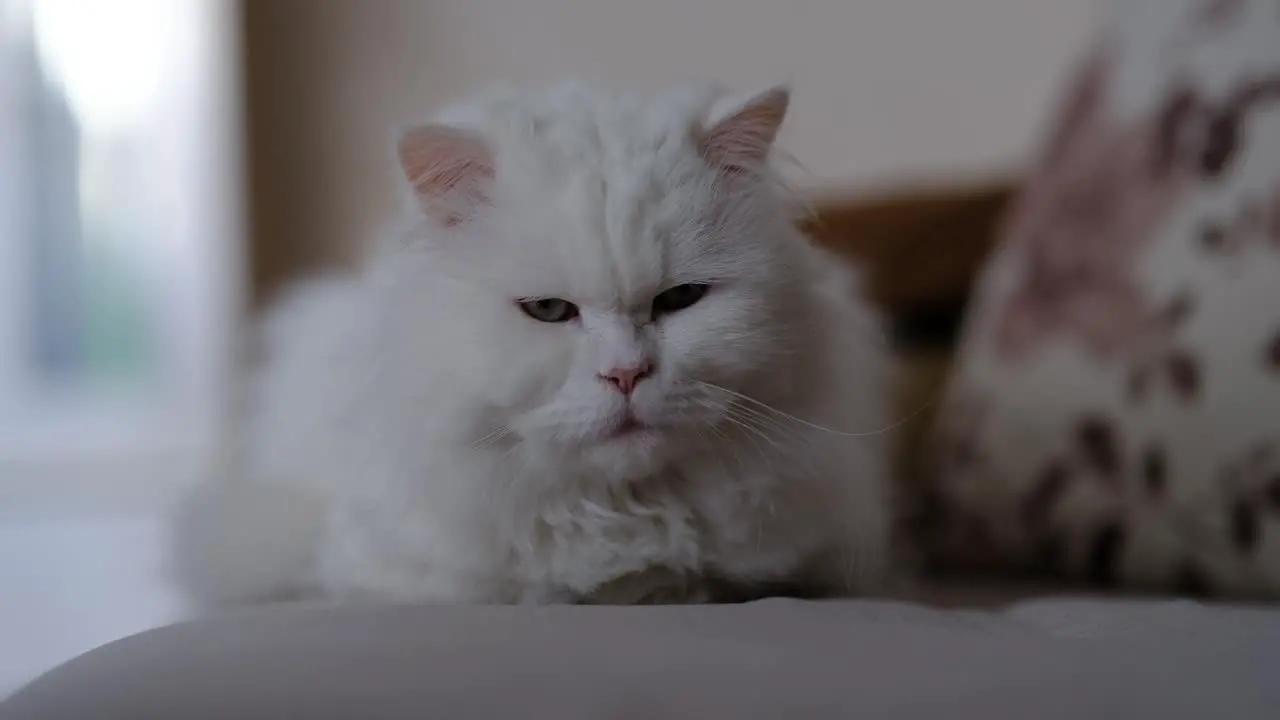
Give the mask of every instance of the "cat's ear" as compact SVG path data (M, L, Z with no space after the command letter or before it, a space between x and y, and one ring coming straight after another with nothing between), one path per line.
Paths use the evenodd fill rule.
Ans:
M444 124L429 124L412 128L403 134L397 146L397 154L403 172L410 184L419 203L428 216L445 227L451 227L462 223L490 200L489 191L494 175L494 161L492 153L484 139L472 131Z
M737 105L703 132L700 141L700 152L711 165L729 173L753 172L764 166L789 106L790 92L786 86L779 86L753 96L745 102Z

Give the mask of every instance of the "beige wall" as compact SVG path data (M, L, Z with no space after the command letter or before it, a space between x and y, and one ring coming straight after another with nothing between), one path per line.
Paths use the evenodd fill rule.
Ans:
M444 102L494 80L541 81L571 74L640 90L692 76L718 79L746 89L780 81L791 81L797 93L784 141L806 170L796 181L807 187L855 186L941 174L983 173L1015 166L1031 147L1066 68L1087 41L1096 0L282 0L246 0L255 178L255 226L268 254L266 276L300 257L348 257L393 208L390 127L423 117Z

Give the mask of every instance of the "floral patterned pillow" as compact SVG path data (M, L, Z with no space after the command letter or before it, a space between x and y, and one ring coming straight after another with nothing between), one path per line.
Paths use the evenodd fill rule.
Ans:
M937 432L930 487L943 510L933 547L945 561L1043 568L1104 584L1226 595L1280 597L1280 3L1275 0L1129 0L1115 3L1109 24L1074 83L1040 163L1015 206L998 250L983 273Z

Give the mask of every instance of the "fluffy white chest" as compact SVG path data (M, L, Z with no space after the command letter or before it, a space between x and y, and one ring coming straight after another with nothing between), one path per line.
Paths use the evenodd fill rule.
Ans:
M478 492L471 502L408 501L404 498L339 498L331 507L330 521L320 551L320 583L328 593L340 596L369 596L413 600L513 602L577 598L610 580L657 566L697 572L706 542L705 525L689 502L667 488L666 479L654 479L636 489L623 488L586 490L562 487L553 492L502 498Z
M787 572L812 545L802 536L811 535L821 519L789 503L787 493L772 489L779 479L745 469L698 465L622 486L560 481L544 492L472 493L466 502L451 498L432 503L429 493L412 502L403 497L348 498L335 502L320 559L321 583L328 593L419 601L536 602L579 599L608 583L656 569L690 577L706 573L775 575Z

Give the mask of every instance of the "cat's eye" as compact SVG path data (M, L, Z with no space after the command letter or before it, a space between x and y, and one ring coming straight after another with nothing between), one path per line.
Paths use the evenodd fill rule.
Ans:
M560 323L568 321L578 316L579 312L576 305L560 298L538 298L520 301L518 305L522 311L532 318L546 323Z
M701 283L686 283L669 288L656 296L652 303L652 313L655 318L662 315L676 312L692 306L704 297L710 288L709 284Z

